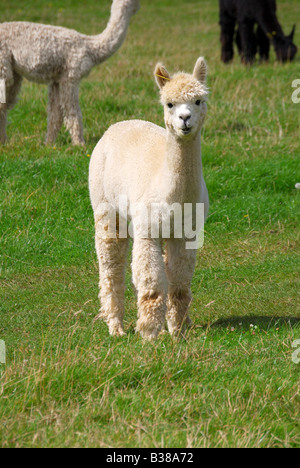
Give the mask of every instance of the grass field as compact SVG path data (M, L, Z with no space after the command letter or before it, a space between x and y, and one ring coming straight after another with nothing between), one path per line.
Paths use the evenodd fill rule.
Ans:
M47 88L39 85L24 83L19 103L10 114L9 143L0 149L0 338L6 342L7 364L0 364L0 447L300 447L299 406L299 365L292 358L294 341L300 339L299 286L299 194L294 185L300 181L299 158L300 105L292 102L292 81L300 78L300 52L293 64L277 65L273 51L270 63L245 69L237 58L227 67L220 62L220 51L217 0L141 0L142 8L132 20L125 44L109 61L94 70L81 86L81 101L87 145L84 149L71 147L68 132L62 131L55 147L45 147ZM126 338L112 339L103 323L92 321L98 310L98 270L94 248L94 231L87 184L89 157L97 141L112 122L139 117L163 125L163 115L152 73L156 61L163 61L171 71L191 71L198 55L205 55L209 66L210 101L202 142L203 164L211 202L210 215L206 225L204 248L199 253L193 284L194 300L190 312L195 325L184 340L175 340L163 333L155 344L145 343L134 332L137 311L128 268L125 318ZM1 21L24 20L63 25L88 34L98 33L105 27L110 11L110 0L25 1L1 0ZM295 42L300 47L299 0L280 0L278 15L286 33L298 21Z

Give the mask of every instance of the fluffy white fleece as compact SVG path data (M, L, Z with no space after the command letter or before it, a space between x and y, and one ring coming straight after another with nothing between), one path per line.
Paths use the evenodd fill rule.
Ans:
M164 109L166 129L149 122L137 120L121 122L110 127L96 146L91 158L89 178L90 195L95 217L96 245L100 269L100 290L101 310L99 316L107 322L111 334L120 335L124 334L123 325L125 280L124 275L127 253L128 239L120 238L111 238L108 214L110 207L121 217L125 215L119 209L121 196L128 201L127 209L133 223L134 235L132 267L134 284L137 290L138 306L138 319L136 328L145 339L154 340L162 329L166 316L170 334L177 334L186 323L190 323L188 311L191 300L191 292L190 288L196 261L196 250L186 249L185 239L170 238L165 240L165 252L162 248L162 239L149 237L145 238L138 214L133 208L137 203L150 208L153 203L159 206L179 204L183 207L185 203L204 203L206 214L208 210L208 194L202 171L200 133L207 111L206 99L208 94L206 84L207 67L204 60L201 56L197 61L192 75L179 73L171 77L163 65L159 63L155 69L155 77L160 90L160 96Z
M38 83L49 84L48 127L46 143L50 144L54 142L64 120L64 122L71 135L73 144L78 145L84 145L82 117L79 102L79 86L81 79L89 74L92 68L110 57L122 44L125 38L130 18L139 9L139 0L113 0L110 19L106 28L101 34L94 36L86 36L76 31L61 27L24 22L12 22L0 24L0 79L5 80L6 92L6 103L0 103L0 142L4 143L6 139L7 111L15 105L21 86L23 77Z

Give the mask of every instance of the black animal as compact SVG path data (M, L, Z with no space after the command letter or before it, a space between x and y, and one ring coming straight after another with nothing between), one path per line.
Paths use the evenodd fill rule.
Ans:
M276 0L219 0L222 53L221 58L224 63L228 63L233 59L234 53L234 40L235 38L242 62L247 64L254 62L258 50L261 60L269 60L270 44L273 44L278 60L281 62L292 61L297 51L297 47L293 42L295 27L294 26L290 35L285 36L277 17L276 12L277 8L276 4Z

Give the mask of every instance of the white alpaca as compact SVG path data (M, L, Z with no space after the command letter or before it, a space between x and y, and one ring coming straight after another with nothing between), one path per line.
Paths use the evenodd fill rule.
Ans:
M7 117L7 111L15 105L21 86L23 77L35 82L49 84L48 127L46 143L50 144L54 142L61 127L64 122L71 135L73 144L78 145L84 145L82 117L79 102L79 87L81 79L89 74L92 68L109 58L122 44L126 35L130 18L139 9L139 0L113 0L110 19L106 28L101 34L94 36L87 36L66 28L25 22L13 22L0 24L0 79L5 80L6 94L6 103L0 103L0 142L4 143L7 139L6 133Z
M185 324L190 323L188 311L191 300L191 283L196 261L196 249L187 250L185 239L170 238L165 240L165 251L163 256L162 239L145 238L141 233L140 218L135 208L136 204L150 207L153 202L162 206L178 203L182 206L186 203L204 203L206 215L208 208L208 194L202 173L200 133L207 111L206 99L208 94L206 84L207 67L204 60L201 56L196 63L193 74L177 73L171 78L164 66L160 64L156 65L155 76L159 89L164 110L166 130L147 121L136 120L121 122L110 127L96 146L91 158L89 180L90 194L94 214L96 234L96 247L100 269L100 290L101 310L99 316L106 320L111 335L123 335L124 296L125 288L125 273L128 239L106 235L110 230L107 211L111 208L119 213L118 226L125 214L120 212L120 198L125 197L128 202L128 212L132 220L134 235L132 267L134 284L137 290L138 302L138 318L136 330L146 339L155 339L162 328L166 317L170 334L177 334Z

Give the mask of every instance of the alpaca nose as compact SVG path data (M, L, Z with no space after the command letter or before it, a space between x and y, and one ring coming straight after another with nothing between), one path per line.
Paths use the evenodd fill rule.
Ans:
M191 115L190 113L184 113L183 115L183 113L179 115L179 118L186 124L189 119L190 119Z

